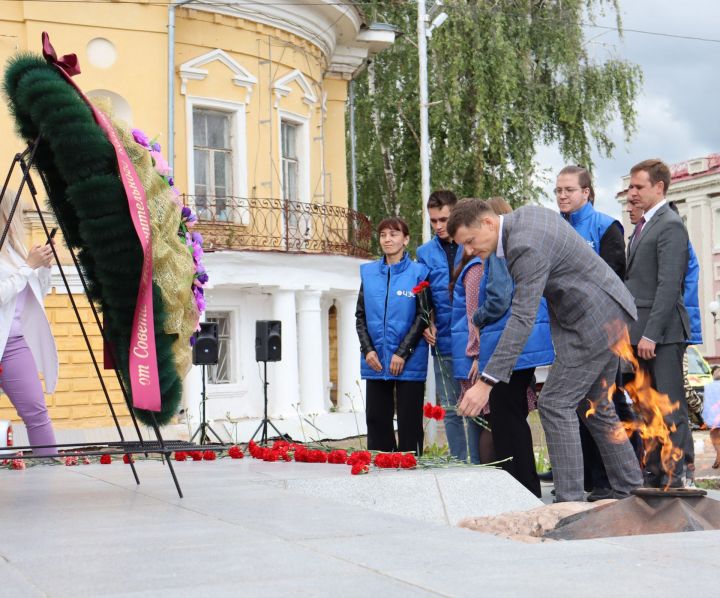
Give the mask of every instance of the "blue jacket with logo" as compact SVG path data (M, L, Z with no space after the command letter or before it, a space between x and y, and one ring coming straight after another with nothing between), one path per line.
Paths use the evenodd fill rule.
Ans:
M484 262L485 268L479 294L478 308L473 317L473 321L480 329L480 348L478 360L478 371L482 372L497 347L511 313L511 306L514 289L514 283L504 260L493 253ZM549 317L546 300L541 298L534 326L526 344L513 369L519 370L551 364L554 360L554 349L552 344Z
M600 253L600 242L609 227L614 223L619 221L606 214L596 211L589 201L579 210L569 215L568 221L575 230L587 241L589 246L599 255Z
M439 239L436 235L432 240L418 247L416 253L418 262L428 267L430 274L429 279L435 315L435 325L437 329L437 337L436 346L441 355L449 355L451 351L451 304L449 290L450 278L451 274L448 269L448 259ZM462 260L463 248L459 244L454 265L456 268Z
M416 298L411 289L428 278L428 269L425 265L412 261L406 253L400 262L387 266L384 257L374 262L362 265L360 269L362 282L366 327L383 368L380 372L372 370L361 355L361 375L363 379L426 381L428 360L428 344L421 338L418 344L406 360L403 370L399 376L391 376L390 371L390 362L393 355L410 329L416 317Z
M688 242L688 251L689 255L684 286L684 302L690 322L691 333L687 344L702 344L701 314L699 304L699 265L697 257L690 242Z
M467 379L472 365L473 358L466 356L466 350L469 333L469 327L467 315L466 291L464 285L464 278L471 267L483 262L478 258L474 258L465 265L456 282L453 293L451 328L452 350L452 361L454 377L462 380Z

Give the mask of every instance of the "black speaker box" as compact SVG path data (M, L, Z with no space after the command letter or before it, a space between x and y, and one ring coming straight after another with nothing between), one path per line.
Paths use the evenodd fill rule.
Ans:
M193 352L192 359L194 365L216 365L218 362L218 325L214 322L200 322L200 331L195 333L195 342L193 346Z
M256 323L256 329L255 350L257 362L275 362L281 360L281 321L273 320L258 320Z

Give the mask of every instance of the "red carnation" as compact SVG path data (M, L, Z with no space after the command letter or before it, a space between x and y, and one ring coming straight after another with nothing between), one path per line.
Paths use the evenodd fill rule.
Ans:
M203 458L203 453L200 451L190 451L189 454L193 461L201 461Z
M407 469L417 467L417 461L414 454L410 453L402 454L401 464L401 468Z
M346 462L349 465L354 465L358 463L370 464L372 460L372 454L368 451L354 451Z
M351 473L352 475L356 475L367 474L369 471L369 467L367 464L361 463L357 463L351 467Z
M110 464L112 463L112 459L111 455L107 454L105 454L100 457L100 463L103 464Z
M345 464L348 459L347 454L345 450L339 449L341 450L334 450L329 453L328 458L328 463L339 464Z
M22 470L26 469L26 465L23 459L13 459L11 462L11 469L16 470Z
M263 455L263 460L266 461L271 462L275 462L278 460L279 456L279 452L268 449L266 449Z
M244 456L244 454L240 447L236 445L232 445L228 451L228 456L229 456L233 459L242 459Z
M438 405L434 406L433 411L432 418L439 421L443 420L445 416L446 412L446 411L442 406Z
M123 457L123 461L125 464L129 464L134 462L134 458L129 454L124 454Z
M396 468L400 468L401 467L402 459L402 454L400 453L392 453L391 456L392 467Z
M177 461L186 461L188 456L186 452L182 451L176 451L174 454L174 459Z
M430 285L428 281L422 281L412 289L412 293L415 295L422 293L425 289L429 288Z
M428 402L423 407L423 413L426 418L431 419L434 417L434 405Z
M206 450L203 454L203 459L209 461L216 460L216 455L215 451L210 450Z

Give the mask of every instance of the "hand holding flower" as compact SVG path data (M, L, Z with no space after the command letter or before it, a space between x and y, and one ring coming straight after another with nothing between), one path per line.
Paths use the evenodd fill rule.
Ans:
M423 333L423 337L428 344L435 347L437 330L435 325L431 322L428 328L425 329Z

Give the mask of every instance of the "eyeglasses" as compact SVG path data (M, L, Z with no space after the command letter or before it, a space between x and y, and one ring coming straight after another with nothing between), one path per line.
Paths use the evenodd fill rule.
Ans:
M582 189L583 188L575 187L559 187L554 189L554 192L556 196L560 196L564 194L567 195L571 195L578 191Z

